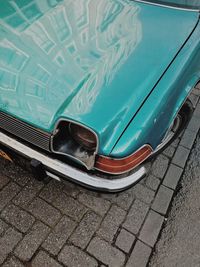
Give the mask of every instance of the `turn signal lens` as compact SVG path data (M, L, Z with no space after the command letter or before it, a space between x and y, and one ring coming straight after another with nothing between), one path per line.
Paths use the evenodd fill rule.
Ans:
M90 150L92 151L96 149L97 144L97 140L95 134L86 128L83 127L76 124L70 123L69 126L69 131L72 137L77 143L85 148L85 149Z
M106 157L102 156L97 156L97 159L95 163L95 168L103 172L113 174L121 174L129 171L136 167L143 162L152 154L153 150L150 145L145 145L131 155L127 157L119 159Z

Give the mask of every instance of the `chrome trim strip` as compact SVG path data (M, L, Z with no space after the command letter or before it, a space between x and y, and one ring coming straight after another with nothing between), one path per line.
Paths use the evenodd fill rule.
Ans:
M139 2L147 4L161 7L165 7L168 8L181 10L186 11L195 12L199 12L199 9L190 9L173 6L170 6L170 3L169 5L165 4L161 4L147 1L143 0L132 0L135 2Z
M114 192L118 192L125 189L129 187L136 182L146 175L147 171L146 167L142 166L135 172L126 177L113 179L108 179L99 177L85 172L77 169L62 162L58 160L53 159L27 146L8 136L1 132L0 133L0 143L12 149L26 157L32 159L36 159L42 163L47 169L47 174L51 177L57 180L60 180L59 175L64 176L69 180L85 186L91 188L102 191ZM58 176L54 174L58 172Z

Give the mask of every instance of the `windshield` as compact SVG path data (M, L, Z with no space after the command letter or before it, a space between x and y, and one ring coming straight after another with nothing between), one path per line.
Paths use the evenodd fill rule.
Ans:
M198 9L199 11L200 7L200 0L144 0L144 2L149 2L157 4L168 5L181 8L192 9Z

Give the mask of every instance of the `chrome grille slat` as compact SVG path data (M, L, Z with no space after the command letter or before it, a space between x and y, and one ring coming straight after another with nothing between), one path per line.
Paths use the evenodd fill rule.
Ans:
M50 142L51 134L49 133L43 132L42 130L35 128L32 126L24 122L4 113L0 111L0 129L2 129L10 133L15 136L24 140L45 150L50 152Z

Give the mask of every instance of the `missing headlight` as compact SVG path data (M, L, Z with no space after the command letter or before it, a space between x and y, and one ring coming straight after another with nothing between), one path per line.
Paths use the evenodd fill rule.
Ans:
M79 125L72 123L70 123L69 126L69 131L71 135L71 136L78 144L82 146L87 150L91 151L95 151L97 144L96 136L95 136L93 132L90 131L90 130L83 127Z
M73 160L77 161L81 163L88 169L92 169L94 166L95 157L97 152L98 146L98 140L96 134L91 130L85 127L73 122L69 121L64 121L64 120L59 122L56 128L52 137L52 142L51 146L54 153L67 156L73 158Z

